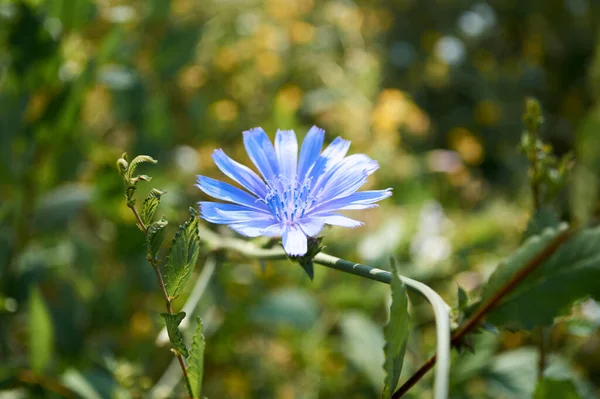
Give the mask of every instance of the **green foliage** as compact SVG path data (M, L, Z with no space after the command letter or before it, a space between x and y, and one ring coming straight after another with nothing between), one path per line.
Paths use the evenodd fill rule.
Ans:
M550 228L556 228L561 224L560 220L557 215L556 212L546 207L536 210L534 214L529 221L526 230L524 234L524 238L526 239L533 236L542 234L545 229Z
M164 217L159 220L153 223L148 226L146 238L147 248L147 257L151 259L156 259L165 237L166 229L167 224L168 226L168 221Z
M580 397L575 386L571 380L560 380L545 378L538 382L532 399L580 399Z
M156 164L158 161L149 156L145 155L139 155L130 162L128 167L124 174L124 177L129 184L133 185L141 180L146 181L150 181L151 179L149 176L143 175L134 176L138 166L143 163L149 163Z
M165 313L161 313L161 316L165 322L169 339L176 353L180 354L186 357L188 356L188 351L184 341L184 337L179 329L179 326L186 315L185 312L180 312L176 314Z
M537 326L551 325L554 318L568 311L575 301L589 296L600 298L600 287L597 283L600 277L600 228L581 230L568 241L560 246L556 252L514 289L504 297L490 314L488 320L496 325L512 329L531 329ZM541 244L547 242L559 232L556 230L548 230L541 236L532 237L492 275L486 288L484 297L488 297L507 275L508 270L516 271L521 267L542 248Z
M522 135L521 140L520 149L528 158L530 165L530 179L533 190L534 199L536 208L542 204L552 201L557 194L564 186L567 176L573 165L573 157L572 153L567 153L560 158L555 155L551 145L543 142L538 136L540 128L544 120L540 104L536 99L528 98L526 102L526 108L523 118L526 128Z
M31 292L29 300L29 315L28 319L29 323L29 353L31 368L38 373L43 373L48 367L52 359L54 350L54 328L51 317L46 304L39 289L34 287Z
M481 302L484 302L491 297L507 282L523 267L533 258L545 248L568 227L565 225L558 229L554 229L550 228L545 230L541 235L534 236L526 240L520 248L499 264L483 288L481 296Z
M150 225L153 221L159 205L160 203L161 196L167 192L153 188L148 195L144 201L140 215L142 220L146 226Z
M193 393L195 398L201 398L204 369L204 355L205 341L203 333L203 326L200 317L197 317L197 326L193 338L191 348L189 351L188 366L188 374Z
M200 247L200 243L198 235L198 219L196 211L192 208L189 208L191 218L184 224L180 226L173 240L169 255L166 262L165 271L165 284L170 298L177 298L184 288L190 277L199 255Z
M392 280L391 285L392 297L392 301L390 309L390 318L388 323L384 328L384 337L386 342L384 348L385 359L384 368L386 372L386 377L384 383L383 398L391 398L394 392L399 380L404 360L409 333L409 323L410 317L408 313L408 299L405 286L399 276L399 270L393 258L391 261L392 269Z

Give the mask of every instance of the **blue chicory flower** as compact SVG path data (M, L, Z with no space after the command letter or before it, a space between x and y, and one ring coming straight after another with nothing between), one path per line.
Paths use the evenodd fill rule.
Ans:
M215 163L224 174L241 185L246 191L223 182L204 176L198 176L197 185L202 191L212 197L230 203L200 202L201 217L210 222L218 224L226 224L239 234L250 237L265 236L276 237L281 236L284 249L289 256L301 256L307 253L307 237L315 237L326 224L347 227L359 227L362 223L337 213L344 210L359 210L378 206L374 203L392 195L391 189L356 192L379 167L377 162L362 154L346 155L351 142L338 137L321 153L324 139L324 131L314 125L308 132L302 144L299 155L297 139L294 130L277 130L274 147L262 127L243 132L243 140L248 155L262 176L262 180L254 171L228 157L221 149L215 150L212 156Z

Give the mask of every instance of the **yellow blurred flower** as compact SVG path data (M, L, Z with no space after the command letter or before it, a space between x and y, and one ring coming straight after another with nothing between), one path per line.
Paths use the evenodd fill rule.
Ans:
M236 103L231 100L227 99L223 99L216 102L211 105L212 111L216 119L223 122L227 122L232 121L236 119L238 114L238 107Z
M458 152L462 159L467 163L474 165L479 165L484 159L484 150L478 138L473 135L470 131L465 128L459 127L451 130L448 134L449 144L451 148Z
M231 47L225 47L218 50L213 60L213 62L217 67L223 71L230 71L236 66L238 59L236 51Z
M280 72L282 65L281 59L276 53L272 52L267 52L257 55L256 60L256 68L258 72L262 75L266 77L272 77L276 75Z
M372 124L376 135L392 144L397 142L399 137L397 132L399 128L403 127L407 128L409 132L419 134L425 133L429 127L429 119L425 113L401 91L397 89L385 89L380 94L372 114Z
M276 102L280 106L285 109L290 111L294 111L298 109L302 103L303 93L301 89L297 86L293 85L288 85L281 89L277 96Z
M290 35L291 39L294 43L303 44L311 42L314 38L315 34L315 30L314 26L306 22L302 21L295 21L290 28Z
M181 69L178 75L177 82L180 88L184 90L195 90L201 87L205 84L207 77L206 70L201 66L197 65L193 65Z

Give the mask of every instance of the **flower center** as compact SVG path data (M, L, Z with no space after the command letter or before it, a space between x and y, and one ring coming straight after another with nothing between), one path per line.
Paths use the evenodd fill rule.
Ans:
M295 178L292 180L281 175L267 181L268 191L266 197L260 201L265 203L280 222L290 225L294 225L298 220L302 218L309 207L317 200L311 193L311 181L310 177L301 182Z

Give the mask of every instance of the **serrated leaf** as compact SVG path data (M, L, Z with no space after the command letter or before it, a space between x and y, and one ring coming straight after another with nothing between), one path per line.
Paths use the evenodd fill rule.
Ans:
M200 317L197 317L197 326L193 338L188 360L188 375L194 398L201 398L203 373L205 340L203 334L203 326Z
M141 218L145 225L148 225L152 223L157 210L160 203L160 197L167 192L155 189L152 189L144 201L141 213Z
M580 399L580 396L573 382L569 380L560 380L545 378L543 380L539 381L534 392L533 399Z
M146 239L147 245L147 256L152 259L155 259L158 255L160 249L165 238L166 228L168 221L163 217L158 221L154 222L148 227Z
M133 176L138 166L142 163L149 163L156 164L158 161L149 156L143 155L141 155L136 157L130 162L126 172L125 173L125 178L129 181L133 179L134 179ZM144 180L146 179L141 179Z
M54 327L49 312L42 296L38 288L34 288L31 292L29 300L29 313L28 317L29 331L29 352L31 368L38 373L43 373L48 366L52 358L54 343Z
M392 280L391 284L392 296L392 302L390 310L390 318L388 323L384 328L384 337L386 341L384 348L385 359L384 368L386 372L382 397L387 399L391 398L395 390L399 380L403 364L409 332L408 299L405 286L399 276L399 270L393 258L391 262L392 268Z
M182 334L178 327L184 318L186 314L185 312L180 312L176 314L165 313L161 313L161 317L164 319L170 341L175 351L187 357L188 355L188 351Z
M590 296L596 299L600 298L600 239L600 226L592 229L587 229L579 232L558 248L554 254L544 262L501 301L490 313L488 321L498 326L515 329L531 329L535 327L551 325L554 318L568 311L573 303L577 300ZM525 245L520 251L526 250Z
M167 292L171 298L176 298L181 293L190 277L198 257L200 248L200 243L198 235L198 218L194 209L190 208L191 217L185 224L180 226L178 231L174 237L170 253L167 259L165 270L165 280Z

